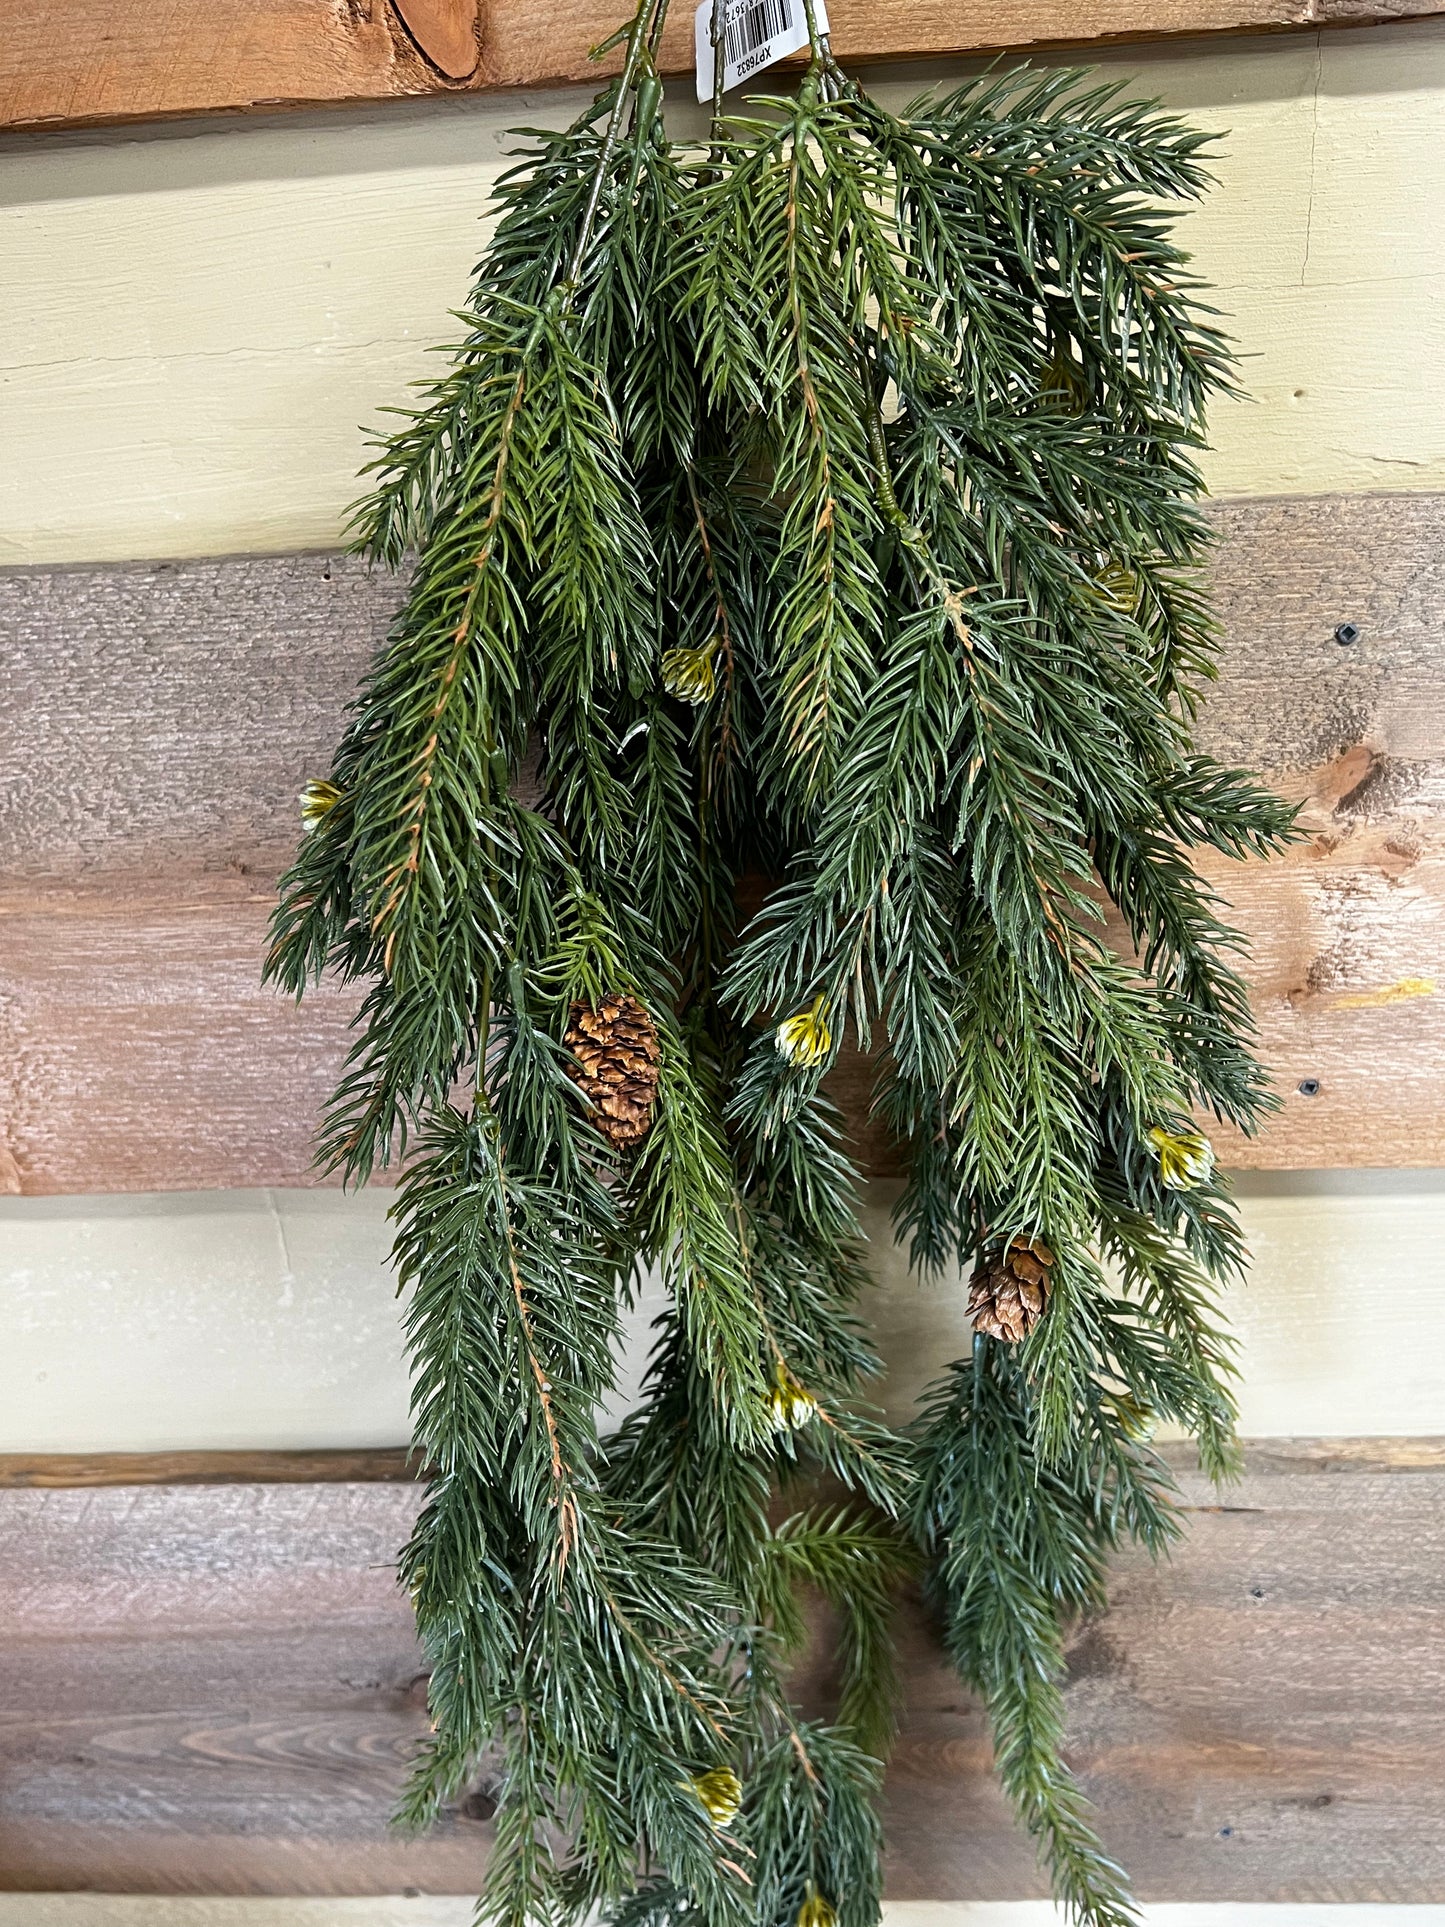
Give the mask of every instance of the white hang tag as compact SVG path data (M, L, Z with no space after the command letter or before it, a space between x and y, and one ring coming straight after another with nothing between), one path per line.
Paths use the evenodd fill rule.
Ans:
M804 0L718 0L725 7L724 52L724 92L731 89L771 65L808 46L809 34ZM701 0L694 17L698 101L711 101L714 91L713 35L713 0ZM820 35L829 30L824 0L814 0L814 15Z

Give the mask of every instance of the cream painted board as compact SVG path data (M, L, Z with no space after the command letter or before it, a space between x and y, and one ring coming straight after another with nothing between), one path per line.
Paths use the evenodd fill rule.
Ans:
M408 1405L398 1308L387 1266L386 1193L255 1192L0 1199L0 1450L37 1452L381 1446L406 1442ZM1230 1293L1226 1312L1242 1343L1242 1427L1247 1436L1445 1434L1445 1171L1244 1174L1238 1185L1255 1268L1249 1284ZM901 1416L939 1367L968 1348L960 1281L918 1284L889 1238L885 1197L877 1196L867 1212L880 1291L871 1308L890 1370L887 1402ZM658 1297L651 1286L631 1321L616 1403L620 1413L635 1395Z
M1225 1318L1239 1340L1241 1431L1245 1437L1445 1433L1445 1170L1347 1171L1236 1174L1235 1185L1253 1267L1249 1279L1223 1295ZM874 1308L881 1350L889 1365L888 1396L893 1410L907 1410L941 1362L964 1351L968 1338L961 1286L953 1279L925 1286L909 1276L903 1251L886 1239L886 1219L880 1207L869 1222L880 1297Z
M484 231L478 223L513 124L561 125L583 98L577 92L408 104L377 111L86 135L9 137L0 148L0 559L24 563L306 548L335 541L363 454L362 428L429 366L428 347L448 338ZM1445 486L1445 391L1432 372L1445 363L1445 258L1437 239L1445 195L1445 20L1349 33L1111 51L1098 64L1224 132L1217 192L1185 229L1243 347L1252 402L1220 404L1208 470L1215 491L1230 495ZM892 101L963 68L879 78ZM694 114L678 93L680 127Z
M402 1442L409 1436L400 1322L392 1281L385 1268L387 1194L241 1191L25 1201L27 1210L0 1200L0 1435L12 1449L153 1449L194 1444L223 1449L301 1444L372 1445Z

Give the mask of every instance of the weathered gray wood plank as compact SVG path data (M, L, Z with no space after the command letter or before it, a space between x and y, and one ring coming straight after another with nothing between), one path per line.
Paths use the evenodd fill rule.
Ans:
M395 1839L385 1825L409 1754L424 1728L424 1681L406 1602L394 1584L393 1562L415 1512L415 1488L379 1485L201 1487L9 1492L0 1497L0 1539L6 1551L0 1610L8 1634L0 1649L0 1884L9 1889L97 1887L113 1891L382 1892L423 1885L451 1892L474 1889L485 1861L484 1831L457 1814L423 1845Z
M1222 1504L1191 1480L1190 1540L1167 1568L1156 1571L1134 1556L1118 1562L1111 1613L1071 1642L1068 1698L1072 1756L1113 1850L1134 1869L1142 1898L1158 1901L1437 1901L1445 1897L1445 1833L1438 1776L1445 1753L1445 1635L1435 1579L1444 1520L1439 1474L1373 1471L1326 1478L1268 1470L1268 1457ZM960 1714L946 1678L918 1663L910 1667L910 1712L902 1756L892 1778L891 1812L906 1815L906 1850L893 1833L899 1897L966 1892L976 1842L990 1867L988 1897L1020 1892L1000 1853L996 1873L986 1802L954 1764L960 1739L983 1755L981 1722Z
M0 1887L295 1894L476 1890L490 1833L484 1821L456 1810L429 1840L407 1844L386 1832L386 1817L424 1723L421 1665L390 1566L418 1502L415 1487L385 1483L0 1490ZM1190 1537L1168 1567L1120 1559L1111 1612L1070 1642L1069 1745L1111 1845L1133 1869L1141 1896L1150 1900L1445 1901L1445 1619L1438 1602L1445 1547L1445 1450L1439 1441L1269 1441L1250 1449L1248 1477L1222 1499L1186 1474ZM907 1715L888 1790L889 1892L896 1899L1019 1899L1045 1890L989 1776L985 1727L917 1620L906 1633Z
M308 554L57 570L0 570L0 871L12 889L19 879L78 881L102 871L118 895L128 877L186 885L197 878L256 876L265 890L291 855L297 832L296 792L304 776L324 768L350 700L395 607L396 584L345 557Z
M346 558L304 555L97 569L0 571L0 1189L40 1192L308 1183L311 1127L344 1050L351 1000L331 991L297 1013L256 982L275 877L295 841L297 787L326 764L349 698L396 601L396 584ZM1309 842L1271 865L1205 865L1252 944L1248 966L1265 1060L1275 1068L1285 1109L1260 1142L1220 1141L1230 1162L1271 1167L1445 1162L1445 565L1445 497L1388 495L1262 500L1217 504L1216 592L1227 640L1223 675L1204 712L1202 739L1219 754L1269 769L1288 793L1308 798ZM1360 634L1346 647L1334 635L1347 620Z

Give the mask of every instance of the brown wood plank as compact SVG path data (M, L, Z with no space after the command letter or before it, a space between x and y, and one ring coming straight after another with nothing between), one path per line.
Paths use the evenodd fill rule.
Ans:
M0 898L0 1192L96 1192L313 1184L312 1135L345 1057L354 998L324 986L301 1009L261 986L259 974L272 895L223 878L203 888L123 885L119 894L72 888Z
M404 1843L385 1827L409 1754L424 1730L422 1667L391 1565L418 1503L414 1488L378 1482L0 1491L0 1889L323 1894L476 1890L489 1838L483 1799L450 1812L429 1840ZM1445 1551L1445 1445L1440 1441L1271 1441L1249 1448L1246 1479L1221 1498L1186 1472L1189 1538L1164 1569L1130 1555L1117 1562L1111 1612L1073 1636L1068 1691L1070 1750L1106 1834L1148 1900L1445 1901L1445 1618L1438 1609L1438 1574ZM889 1894L896 1899L1008 1899L1045 1891L989 1775L985 1726L916 1618L905 1636L906 1718L888 1789Z
M269 1484L412 1483L421 1476L419 1459L407 1447L384 1448L0 1454L0 1489ZM1303 1438L1257 1443L1250 1450L1254 1470L1298 1474L1366 1471L1445 1470L1445 1440L1433 1438Z
M136 1190L311 1183L311 1132L345 1052L353 999L327 990L301 1012L259 986L259 964L277 876L296 845L296 792L307 775L325 767L348 703L395 606L395 585L342 558L310 555L85 570L0 571L0 752L5 770L0 855L0 1191Z
M1272 862L1237 865L1205 853L1199 865L1249 942L1241 967L1251 987L1260 1056L1272 1073L1284 1108L1256 1141L1207 1123L1223 1160L1237 1168L1428 1165L1445 1162L1445 672L1445 499L1422 493L1233 501L1210 506L1220 540L1211 571L1225 645L1221 676L1202 710L1199 745L1226 761L1270 773L1282 793L1303 801L1310 840ZM856 1059L838 1077L839 1096L854 1113L865 1103L872 1069ZM1359 640L1343 646L1334 631L1351 622ZM871 1141L872 1162L884 1166L887 1147Z
M298 1484L412 1482L419 1476L419 1460L405 1448L359 1448L238 1451L199 1451L0 1454L0 1489L120 1486L243 1484Z
M1069 1646L1068 1748L1110 1847L1130 1869L1144 1901L1352 1902L1445 1900L1445 1816L1440 1779L1445 1753L1445 1635L1436 1582L1445 1505L1439 1470L1377 1469L1320 1477L1296 1464L1279 1471L1275 1441L1249 1451L1250 1475L1222 1499L1195 1478L1186 1480L1189 1539L1162 1570L1132 1555L1117 1562L1109 1615L1079 1630ZM908 1716L889 1784L890 1892L897 1898L1005 1898L1044 1891L1029 1879L1026 1850L1001 1828L996 1794L981 1772L987 1750L983 1723L921 1646L912 1646L906 1664Z
M1263 1058L1274 1073L1285 1108L1253 1146L1219 1132L1220 1155L1239 1166L1432 1165L1445 1158L1445 718L1445 499L1429 495L1376 495L1228 502L1211 510L1220 540L1213 571L1216 604L1226 637L1221 677L1202 714L1200 745L1227 761L1273 773L1284 793L1305 799L1310 840L1279 861L1234 866L1212 858L1200 866L1226 899L1250 946L1246 964ZM1335 639L1344 623L1360 632L1352 645Z
M624 11L617 0L372 0L341 6L330 0L261 0L222 8L185 0L160 9L144 0L11 0L0 45L0 127L39 127L541 85L590 79L610 68L589 62L589 49L612 32ZM1445 0L833 0L834 45L845 60L863 61L1242 32L1284 31L1429 17L1445 10ZM692 7L674 5L660 52L666 72L687 73L692 65Z
M346 1046L352 999L329 989L299 1010L262 989L257 978L276 874L295 843L297 787L326 764L350 695L395 602L396 585L345 558L308 555L88 569L0 571L0 1189L34 1193L308 1184L311 1131ZM1227 637L1223 675L1205 710L1202 739L1216 754L1272 770L1288 793L1308 797L1311 840L1277 862L1211 868L1246 936L1263 1056L1276 1072L1284 1110L1259 1142L1220 1139L1234 1164L1272 1168L1445 1163L1445 534L1445 496L1380 495L1217 504L1216 594ZM870 1077L857 1067L842 1080L856 1105ZM1345 620L1361 631L1352 646L1334 640Z

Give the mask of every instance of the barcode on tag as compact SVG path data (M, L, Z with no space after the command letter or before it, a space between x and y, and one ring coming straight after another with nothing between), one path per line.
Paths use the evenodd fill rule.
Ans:
M809 37L804 0L718 0L725 8L724 39L724 92L769 66L808 45ZM713 93L713 0L702 0L694 15L698 101L711 100ZM814 13L820 34L829 31L824 0L815 0Z

